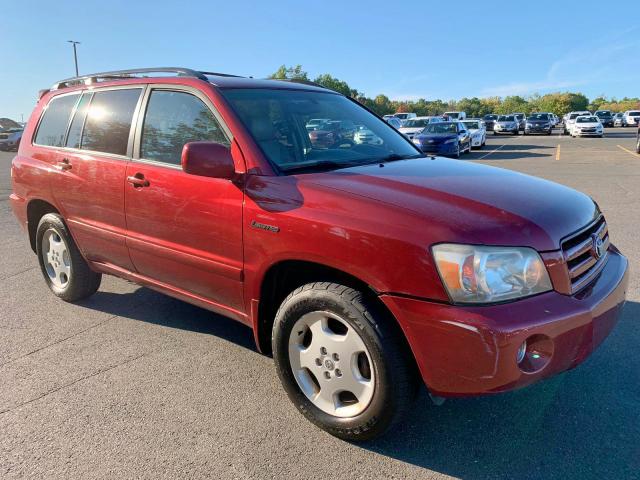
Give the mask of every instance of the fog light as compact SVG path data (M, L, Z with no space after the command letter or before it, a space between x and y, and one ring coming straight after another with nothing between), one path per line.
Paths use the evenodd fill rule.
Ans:
M520 346L517 352L517 354L516 358L517 364L519 364L524 360L527 348L527 341L525 340Z

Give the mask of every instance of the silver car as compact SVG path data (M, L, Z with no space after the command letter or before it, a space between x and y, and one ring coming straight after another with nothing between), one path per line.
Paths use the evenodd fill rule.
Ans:
M513 135L518 135L519 131L519 122L515 115L511 114L512 115L500 115L494 124L494 130L493 128L494 135L509 133Z

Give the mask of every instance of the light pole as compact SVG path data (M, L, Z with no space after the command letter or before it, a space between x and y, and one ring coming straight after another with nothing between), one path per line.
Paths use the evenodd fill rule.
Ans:
M74 57L75 64L75 68L76 76L79 76L78 67L78 63L76 45L79 44L80 44L80 42L72 40L68 40L68 43L71 43L73 47Z

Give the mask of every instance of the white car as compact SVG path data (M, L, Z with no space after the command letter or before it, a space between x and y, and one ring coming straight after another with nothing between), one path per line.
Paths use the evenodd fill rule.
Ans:
M471 148L481 148L485 145L486 141L486 127L484 121L477 119L468 119L461 122L466 126L471 138Z
M383 142L381 138L368 129L363 126L359 126L354 134L353 141L355 144L378 145L382 145Z
M423 117L418 117L406 120L403 124L399 129L400 133L404 134L407 138L411 139L417 134L421 132L425 127L431 123L437 123L443 121L441 117L429 116L425 116Z
M310 131L316 130L323 125L331 120L332 119L319 118L315 118L317 119L312 119L307 122L306 127L307 130Z
M452 111L448 112L446 112L442 115L449 121L461 121L466 119L466 113L463 111Z
M629 126L636 126L640 124L640 110L630 110L623 113L622 119L622 126L626 127Z
M415 113L410 113L404 112L406 113L395 113L394 116L402 121L404 125L404 123L405 121L417 117L417 114Z
M387 123L397 129L400 129L402 126L402 121L398 118L392 115L385 115L383 118Z
M573 125L575 122L577 117L582 116L591 116L591 112L587 111L574 111L569 113L565 115L564 128L564 134L571 134Z
M571 134L573 137L592 136L603 137L604 128L599 118L594 115L577 116L571 127Z

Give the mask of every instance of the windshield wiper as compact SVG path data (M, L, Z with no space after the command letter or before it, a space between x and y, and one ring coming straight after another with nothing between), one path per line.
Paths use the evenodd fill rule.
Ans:
M425 156L424 154L401 155L399 154L390 154L386 156L378 159L370 163L384 163L402 160L411 159L421 158Z
M331 170L349 167L354 166L354 164L350 162L340 162L324 160L315 163L300 165L282 169L286 173L312 171Z

